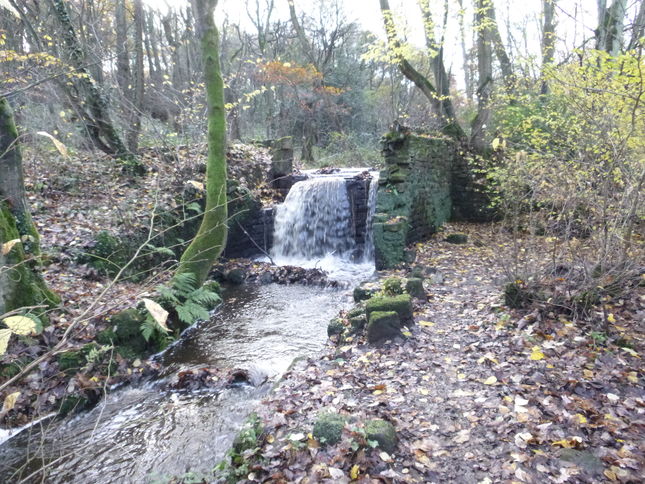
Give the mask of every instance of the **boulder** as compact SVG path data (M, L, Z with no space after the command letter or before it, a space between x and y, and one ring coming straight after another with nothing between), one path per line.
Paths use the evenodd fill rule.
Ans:
M342 436L342 431L345 425L346 417L337 413L329 412L321 412L318 416L313 429L313 434L314 438L324 445L333 445L339 442Z
M361 314L361 315L350 318L349 317L349 321L352 333L357 333L361 331L367 324L367 318L365 314Z
M367 329L367 339L369 344L376 344L402 335L400 330L401 324L398 314L394 311L375 311L370 314Z
M380 296L374 297L367 301L366 306L366 312L369 320L371 321L371 314L374 312L384 312L393 311L397 313L401 324L404 325L414 323L413 316L411 297L409 294L400 294L402 295L390 296Z
M338 318L335 318L330 321L328 325L327 332L328 337L341 334L344 331L345 327L342 320Z
M353 297L355 302L360 302L371 298L375 294L379 291L378 284L372 283L363 283L356 287L353 292Z
M368 440L372 440L378 442L379 447L390 454L395 451L397 443L397 437L395 428L391 423L382 419L374 419L368 421L365 426L366 436Z
M226 280L232 283L232 284L239 285L243 284L246 278L246 274L244 270L240 268L235 268L231 270L226 274Z
M426 299L426 294L423 285L423 279L414 277L407 279L405 287L406 292L415 298L422 299Z

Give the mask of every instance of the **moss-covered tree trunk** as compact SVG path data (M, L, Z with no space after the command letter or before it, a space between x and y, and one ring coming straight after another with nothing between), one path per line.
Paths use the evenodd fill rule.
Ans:
M42 305L52 306L59 302L59 298L47 289L44 282L36 270L39 262L40 251L39 236L31 218L26 199L21 155L17 131L10 106L5 98L0 98L0 314L25 306Z
M195 237L182 256L177 274L189 272L196 276L198 286L201 286L206 279L214 261L220 256L225 246L227 233L226 154L226 130L223 87L219 58L219 38L213 15L217 0L193 0L192 3L202 50L208 110L208 155L206 177L206 208L200 227Z
M135 174L143 174L145 170L136 156L127 149L112 121L109 112L109 101L94 79L86 66L85 55L75 31L64 1L60 0L52 0L54 13L62 28L62 38L71 62L79 75L72 82L76 83L78 88L84 95L84 102L77 103L80 107L87 128L87 132L94 143L98 148L116 157L123 162L128 170ZM69 98L75 98L71 94Z

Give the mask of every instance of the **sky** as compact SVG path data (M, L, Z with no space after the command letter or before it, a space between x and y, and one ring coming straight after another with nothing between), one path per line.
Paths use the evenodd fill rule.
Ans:
M506 42L512 41L515 47L511 51L517 55L540 60L540 39L542 0L494 0L498 24L503 38ZM558 38L556 46L556 60L580 44L583 38L591 37L597 24L597 0L556 0L556 31ZM383 39L385 35L378 0L339 0L349 21L354 20L366 29ZM424 43L423 29L420 10L416 0L390 0L390 4L395 13L398 26L406 30L409 42L421 48ZM449 0L449 18L444 45L444 57L448 71L457 72L461 70L462 63L461 44L458 20L458 0ZM246 14L246 5L255 6L256 0L220 0L215 15L223 20L226 16L229 22L238 23L244 29L254 29ZM331 4L332 0L294 0L297 13L315 14L316 5L321 2ZM288 20L289 16L287 0L274 0L275 7L272 19ZM169 5L177 6L187 4L186 0L143 0L149 5L164 9ZM435 22L442 18L443 0L431 0ZM474 14L470 6L474 0L464 0L463 3L468 6L464 17L468 27L471 23ZM627 0L628 9L635 11L640 0ZM267 0L259 0L263 6Z

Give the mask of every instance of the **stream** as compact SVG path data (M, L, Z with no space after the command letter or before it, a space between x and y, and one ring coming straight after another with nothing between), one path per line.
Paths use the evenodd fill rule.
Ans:
M14 435L0 445L0 482L91 483L95 482L146 483L164 482L188 472L206 476L225 455L246 417L255 409L296 357L317 355L327 342L327 322L353 303L349 287L374 275L374 267L371 237L371 218L374 213L376 183L371 183L366 194L368 210L363 223L367 231L362 251L358 245L355 215L352 211L346 181L364 169L356 169L348 174L315 177L296 183L278 210L272 256L278 264L322 268L331 279L340 281L345 290L298 285L249 285L224 288L223 302L210 319L188 329L177 342L156 357L165 366L164 376L139 386L130 386L112 391L93 409L65 419L44 419ZM242 385L188 392L166 390L166 384L181 371L204 367L248 370L252 380L264 381L256 386Z
M293 285L289 286L271 284L264 286L246 286L225 290L223 304L211 320L195 326L159 358L170 369L170 376L139 387L129 387L109 393L102 403L90 411L62 421L45 421L24 431L0 446L0 482L31 481L43 468L47 468L47 482L160 482L189 471L206 474L224 457L242 423L270 389L271 385L288 367L295 357L315 355L325 344L327 322L352 301L347 291ZM206 366L220 368L243 368L270 378L257 388L246 385L217 391L207 390L190 393L162 390L164 383L178 371Z

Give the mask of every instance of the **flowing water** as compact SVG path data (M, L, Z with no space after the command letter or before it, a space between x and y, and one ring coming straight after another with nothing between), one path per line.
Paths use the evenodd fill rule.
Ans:
M206 474L224 457L243 421L254 409L295 357L316 355L325 345L327 323L341 309L352 304L348 291L295 285L289 286L270 284L262 286L247 286L225 289L223 303L210 320L198 324L186 331L180 340L158 357L165 366L167 376L137 387L127 387L113 391L91 411L64 420L45 420L22 431L0 446L0 482L117 482L121 483L164 482L171 476L181 475L188 471ZM353 264L347 258L353 247L348 213L349 209L344 179L327 176L324 181L304 182L302 186L295 185L283 206L279 208L276 223L276 258L295 265L332 267L330 277L354 283L369 277L374 271L373 260ZM188 392L168 391L164 385L179 371L201 367L244 368L256 375L264 375L269 379L260 385Z

